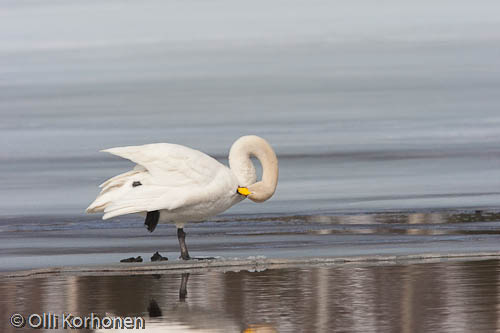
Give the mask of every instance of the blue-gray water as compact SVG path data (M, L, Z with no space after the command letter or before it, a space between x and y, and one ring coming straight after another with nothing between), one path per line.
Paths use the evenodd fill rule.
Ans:
M141 219L131 216L103 222L82 212L98 193L97 184L131 167L131 163L97 152L103 148L158 142L178 143L202 150L225 163L230 144L241 135L256 134L265 137L276 150L280 163L280 181L275 196L263 205L245 201L204 224L187 227L189 247L196 254L226 257L305 257L381 254L407 255L429 252L439 254L497 252L500 192L500 4L496 1L383 1L373 2L341 1L211 1L114 1L4 0L0 4L0 271L67 265L105 264L133 254L147 257L158 249L173 261L179 256L173 226L161 226L152 235L143 228ZM192 276L188 301L182 304L160 292L175 293L180 275L159 279L157 301L166 313L174 313L156 322L193 329L213 324L184 322L181 313L184 306L202 318L223 314L229 331L240 331L254 325L286 331L322 331L331 327L339 331L444 331L497 330L498 262L387 266L377 273L374 268L308 268L227 275L207 272ZM97 298L85 294L95 280L69 276L47 281L41 279L1 282L0 312L49 310L110 311L144 314L153 293L139 291L133 276L125 288L141 299L136 305L111 286L124 278L109 277ZM203 294L210 281L219 287L221 293ZM253 290L234 291L241 285L261 286ZM65 309L57 307L54 300L65 300ZM71 296L80 288L81 298ZM25 290L14 283L30 285Z
M233 208L229 213L290 213L418 208L495 206L500 199L500 62L498 2L485 0L480 6L466 1L425 1L410 3L387 1L375 4L344 2L257 2L252 5L230 1L218 1L212 5L191 1L176 2L56 1L4 1L0 6L0 175L0 215L80 214L97 193L96 185L131 165L97 152L102 148L158 142L174 142L194 147L224 160L233 141L240 136L253 133L265 137L275 148L280 160L280 185L274 198L263 206L245 202Z

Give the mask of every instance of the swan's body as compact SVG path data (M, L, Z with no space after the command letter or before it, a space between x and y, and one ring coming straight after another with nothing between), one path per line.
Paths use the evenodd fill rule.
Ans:
M245 136L238 139L231 148L229 156L230 169L213 158L197 150L176 144L162 143L135 146L112 148L103 151L128 159L137 164L132 170L114 177L101 184L101 192L94 202L86 209L88 213L104 212L103 219L134 213L147 215L146 223L151 232L158 223L174 223L182 230L185 223L205 220L226 210L248 196L252 201L261 202L267 200L273 195L277 184L278 174L278 164L276 156L270 145L262 138L255 136ZM261 162L263 169L263 180L256 183L256 173L250 156L255 156ZM148 219L154 220L152 228L149 228Z
M133 213L142 213L159 210L160 214L159 222L182 223L200 221L226 210L236 203L244 199L236 190L239 184L237 179L230 169L211 157L199 151L175 144L159 143L140 146L113 148L104 151L130 160L138 164L134 170L121 174L108 180L101 185L102 190L100 195L86 211L91 212L104 211L103 219L108 219L116 216ZM133 182L140 182L140 185L133 187Z

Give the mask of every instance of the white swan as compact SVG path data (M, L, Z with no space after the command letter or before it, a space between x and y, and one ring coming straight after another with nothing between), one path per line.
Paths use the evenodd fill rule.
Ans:
M131 160L137 164L131 171L116 176L99 185L102 189L95 201L87 208L86 213L105 212L103 219L131 213L138 213L146 216L145 224L151 233L158 223L176 223L182 259L190 259L185 240L184 224L188 222L202 221L226 210L246 197L256 202L266 201L274 194L278 180L278 160L273 150L266 140L257 136L251 135L241 137L232 145L229 155L229 168L211 157L197 150L176 144L162 143L135 146L111 148L103 151ZM252 155L261 162L263 171L262 180L257 182L255 169L251 159Z

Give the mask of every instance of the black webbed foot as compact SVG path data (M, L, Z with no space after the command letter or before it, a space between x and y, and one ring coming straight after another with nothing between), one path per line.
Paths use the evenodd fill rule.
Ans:
M153 262L158 261L168 261L168 258L163 256L157 251L156 254L155 252L151 258L152 263Z
M213 257L195 257L192 259L201 260L214 260L217 258Z
M186 258L183 257L181 253L181 256L179 256L179 259L186 260L214 260L217 258L213 257L193 257L189 256Z
M139 257L132 257L120 260L120 262L126 263L135 262L142 262L143 260L141 256L137 256Z

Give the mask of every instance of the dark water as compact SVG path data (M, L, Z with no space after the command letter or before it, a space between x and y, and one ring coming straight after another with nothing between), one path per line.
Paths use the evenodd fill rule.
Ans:
M352 266L344 265L279 269L274 269L258 272L225 272L210 271L202 273L124 276L54 276L42 278L0 280L0 291L3 296L0 302L1 332L19 332L8 326L8 315L18 312L24 314L49 312L56 313L70 312L83 316L92 313L111 313L117 316L145 316L147 331L190 332L239 332L254 328L246 332L497 332L500 328L500 310L498 306L500 294L500 260L485 260L481 261L445 262L376 266ZM186 285L187 294L181 291L183 278Z

